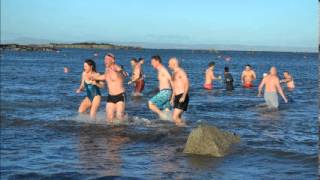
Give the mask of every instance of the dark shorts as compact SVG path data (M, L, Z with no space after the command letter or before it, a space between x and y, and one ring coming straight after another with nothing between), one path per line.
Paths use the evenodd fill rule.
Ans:
M144 87L145 84L143 79L139 79L141 80L137 80L135 83L135 93L141 93L143 91Z
M122 94L115 95L111 95L109 94L107 98L107 103L113 103L115 104L122 101L123 102L125 102L125 93L120 93Z
M180 109L184 111L187 111L187 109L189 101L189 95L187 94L184 102L181 103L179 102L180 98L184 95L182 94L178 94L180 95L176 95L174 98L174 108Z

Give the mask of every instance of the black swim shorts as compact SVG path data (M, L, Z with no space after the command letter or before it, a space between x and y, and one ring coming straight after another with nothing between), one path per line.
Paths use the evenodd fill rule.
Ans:
M174 108L180 109L184 111L187 111L187 109L189 101L189 95L187 94L185 99L184 102L181 103L179 102L180 98L184 95L182 94L178 94L180 95L175 95L174 100Z

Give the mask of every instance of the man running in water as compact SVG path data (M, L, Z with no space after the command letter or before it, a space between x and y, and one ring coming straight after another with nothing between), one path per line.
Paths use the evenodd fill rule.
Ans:
M265 85L264 98L265 100L267 105L271 108L278 108L279 104L278 99L278 93L281 95L285 102L286 103L288 102L287 98L286 98L280 85L280 83L279 79L277 75L277 70L275 67L271 67L269 75L268 75L264 78L259 86L259 89L258 96L261 96L262 90L262 89Z
M149 109L158 114L158 116L162 119L167 119L167 114L170 110L170 99L172 95L172 86L171 77L169 73L165 67L162 64L160 56L156 55L157 56L152 56L151 61L152 66L158 71L159 91L155 96L150 99L148 103ZM164 110L164 112L162 111L160 110Z
M125 75L122 68L119 65L115 64L115 57L113 54L109 53L105 56L104 62L106 67L106 71L104 75L94 76L93 79L98 80L104 80L107 82L108 92L107 102L106 107L107 119L109 122L113 122L115 116L117 120L123 120L124 118L125 102L125 90L123 84Z
M226 90L229 91L233 90L234 89L233 82L234 81L233 78L232 74L229 72L229 67L225 67L224 70L224 79L226 87Z
M188 96L189 88L189 81L187 75L183 69L179 66L179 61L175 58L171 58L169 61L169 67L172 71L173 92L172 98L171 99L171 103L174 107L173 114L172 116L173 120L177 126L181 126L186 125L184 121L181 117L183 112L188 110L187 109L189 101L189 94Z
M284 71L283 73L284 79L279 82L282 83L286 83L288 90L293 90L295 88L295 84L291 74L287 71Z
M132 74L131 81L128 82L128 84L135 83L135 87L134 96L140 96L144 88L144 77L142 67L143 62L144 64L144 60L143 58L139 58L139 60L138 60L134 58L131 60L132 70Z
M252 70L251 64L250 66L249 64L245 66L245 70L242 72L241 79L242 84L244 88L252 88L253 86L253 82L256 78L256 74L255 74L254 70Z
M204 89L208 90L212 90L213 88L213 83L212 85L213 80L221 79L221 77L216 78L214 75L214 70L215 64L214 62L210 62L208 65L208 67L205 73L205 82L203 86Z

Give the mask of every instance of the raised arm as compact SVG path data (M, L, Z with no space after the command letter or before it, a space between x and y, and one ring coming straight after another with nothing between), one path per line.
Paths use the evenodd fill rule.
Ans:
M98 81L102 81L106 80L106 75L104 74L100 75L102 74L96 73L98 74L94 74L92 77L92 80Z
M287 103L288 101L285 95L284 94L284 93L280 84L280 82L278 78L276 85L277 90L282 97L285 102Z

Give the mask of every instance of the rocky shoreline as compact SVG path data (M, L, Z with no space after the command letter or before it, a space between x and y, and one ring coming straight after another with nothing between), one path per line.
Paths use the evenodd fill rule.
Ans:
M109 44L101 43L102 44L94 43L77 43L65 44L51 43L49 44L32 44L28 45L10 44L0 44L0 50L24 51L58 51L61 49L69 48L86 49L116 49L133 50L137 50L142 49L141 47L127 46Z

